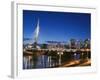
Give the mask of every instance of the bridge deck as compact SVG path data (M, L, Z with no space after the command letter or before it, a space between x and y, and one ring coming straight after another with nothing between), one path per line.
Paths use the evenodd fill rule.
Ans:
M90 52L92 50L88 49L27 49L29 50L24 50L23 53L27 55L32 55L34 51L39 52L37 53L41 52L40 53L42 52L51 51L64 52L69 52L67 53L73 52L71 53L80 52Z

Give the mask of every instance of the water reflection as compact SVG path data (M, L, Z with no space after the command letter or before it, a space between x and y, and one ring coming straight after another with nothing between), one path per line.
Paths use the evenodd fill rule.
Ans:
M44 68L48 67L48 63L49 65L48 60L48 56L46 55L42 55L38 56L38 57L36 65L36 68Z
M23 69L32 69L47 68L59 67L62 66L64 64L66 64L71 61L73 60L74 61L75 60L83 62L81 61L83 60L92 58L90 57L90 53L89 52L87 56L87 53L81 53L77 52L73 53L62 52L64 53L60 55L60 52L58 55L56 52L56 55L49 55L45 54L47 55L42 54L34 57L32 56L24 56L23 59Z

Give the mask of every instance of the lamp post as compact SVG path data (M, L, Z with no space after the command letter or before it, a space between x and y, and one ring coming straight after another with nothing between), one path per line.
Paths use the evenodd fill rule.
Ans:
M86 49L87 53L87 55L86 59L88 60L89 59L88 56L88 51L90 50Z
M77 53L74 53L74 60L76 60Z
M59 67L61 64L61 55L63 55L63 52L59 52L57 53L59 56Z

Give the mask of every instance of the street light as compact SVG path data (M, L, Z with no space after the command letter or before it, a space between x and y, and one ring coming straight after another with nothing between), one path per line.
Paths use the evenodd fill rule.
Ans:
M61 55L63 55L63 52L59 52L57 53L59 56L59 67L61 64Z
M87 55L86 59L88 60L88 53L89 49L86 49L87 53Z
M76 60L77 53L74 53L74 60Z

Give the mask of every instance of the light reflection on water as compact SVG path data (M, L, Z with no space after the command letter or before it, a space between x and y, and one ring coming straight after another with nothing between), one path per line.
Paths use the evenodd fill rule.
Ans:
M29 57L25 57L23 58L23 69L33 69L34 68L38 69L38 68L50 68L50 67L54 67L60 63L58 62L55 63L55 61L53 61L51 56L47 56L47 55L39 55L39 56L37 56L37 60L36 59L35 66L34 66L33 61L29 59ZM73 56L73 59L75 59L75 60L79 60L81 55L76 53ZM34 66L34 67L33 66Z
M48 56L46 55L42 55L38 56L38 57L36 65L36 68L44 68L49 67L49 65Z
M51 58L52 57L45 55L39 55L37 58L37 60L34 68L45 68L52 67L54 63L53 59L52 61ZM31 69L34 65L34 63L33 65L31 61L30 63L30 60L26 57L24 57L23 60L23 69Z

